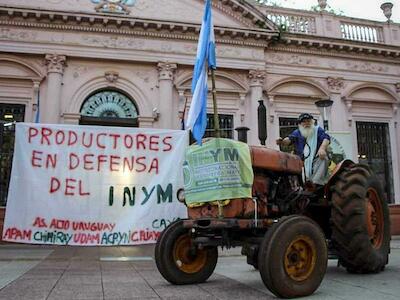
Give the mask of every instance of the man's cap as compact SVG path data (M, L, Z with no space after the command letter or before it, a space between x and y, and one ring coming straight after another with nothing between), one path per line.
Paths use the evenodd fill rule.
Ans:
M315 118L310 114L308 113L303 113L299 115L298 119L298 123L300 123L304 121L305 120L311 120Z

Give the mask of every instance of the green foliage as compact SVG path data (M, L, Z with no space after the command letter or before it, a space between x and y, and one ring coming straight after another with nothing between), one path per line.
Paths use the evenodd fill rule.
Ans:
M332 14L340 16L343 16L344 14L345 13L341 10L336 10L334 9L328 4L325 11ZM317 5L313 5L310 10L316 12L320 12L322 11L320 7Z
M289 4L295 2L292 0L253 0L256 2L260 4L271 6L277 6L282 7L283 5L283 3ZM338 9L338 10L333 8L328 4L325 11L332 14L340 16L344 16L344 12L342 10ZM316 12L321 12L321 8L317 5L315 5L311 7L310 10Z
M289 0L255 0L255 2L259 2L257 3L270 6L282 6L282 2L286 2Z

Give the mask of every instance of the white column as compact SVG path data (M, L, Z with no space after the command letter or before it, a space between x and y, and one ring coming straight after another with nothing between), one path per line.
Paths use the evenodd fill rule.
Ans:
M248 145L260 145L260 142L258 138L258 122L257 109L259 104L258 101L263 99L262 95L263 91L263 86L266 75L266 72L263 70L250 70L248 77L250 81L250 103L248 107L248 114L246 122L247 126L251 129L248 133ZM267 106L265 102L264 105Z
M337 117L340 116L346 116L347 113L349 113L347 105L342 100L342 96L341 94L344 86L344 82L343 78L339 77L327 77L326 81L330 92L330 100L334 101L331 109L331 113L329 121L329 131L349 131L349 123L346 121L345 123L343 117Z
M164 62L159 62L157 66L159 73L159 90L160 94L159 99L159 105L158 109L159 113L158 126L160 128L172 129L176 129L175 123L178 117L178 103L173 98L173 81L174 73L177 68L177 64Z
M397 169L398 175L400 172L400 104L396 102L393 106L394 129L394 142L396 146L397 152ZM396 204L400 204L400 190L399 186L400 180L399 176L394 176L393 180L394 180L394 185L395 199L392 200L394 200ZM395 170L393 170L394 175L395 175Z
M186 108L187 102L186 104L187 99L185 96L185 90L183 89L178 90L178 92L179 97L178 100L178 110L177 108L178 114L178 120L172 125L175 125L176 128L181 129L182 127L182 120L186 118L186 116L184 115L186 112Z
M40 96L40 81L33 81L32 96L32 100L29 106L30 110L29 115L26 115L26 120L31 120L29 121L34 122L36 121L36 117L38 110L38 100ZM40 123L40 118L39 121Z
M267 130L268 134L266 146L270 148L274 148L278 149L279 148L276 144L276 141L279 137L279 119L276 115L275 110L275 102L274 104L275 99L274 95L268 95L267 104Z
M45 59L45 63L47 66L47 90L46 97L40 100L40 123L51 123L55 124L59 123L60 119L61 111L60 112L61 104L61 95L62 79L64 71L66 64L66 56L53 54L46 54Z

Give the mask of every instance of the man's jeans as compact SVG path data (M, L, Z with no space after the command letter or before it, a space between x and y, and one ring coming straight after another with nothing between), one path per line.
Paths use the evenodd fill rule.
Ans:
M326 183L327 172L329 164L329 162L328 158L322 159L318 157L316 157L313 162L313 171L311 176L312 177L307 180L309 180L315 184L322 185Z

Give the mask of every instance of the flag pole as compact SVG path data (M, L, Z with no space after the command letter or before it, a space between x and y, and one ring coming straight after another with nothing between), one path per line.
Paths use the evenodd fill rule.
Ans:
M214 124L215 136L216 138L220 138L220 132L219 121L217 105L216 89L215 80L215 72L214 68L211 68L212 91L213 104L214 116ZM224 217L223 210L223 201L219 200L217 201L218 209L218 218L220 218L220 219Z
M220 138L220 134L219 119L217 105L216 89L215 80L215 71L212 67L211 69L211 72L212 88L213 109L214 113L214 126L215 136L216 138Z

